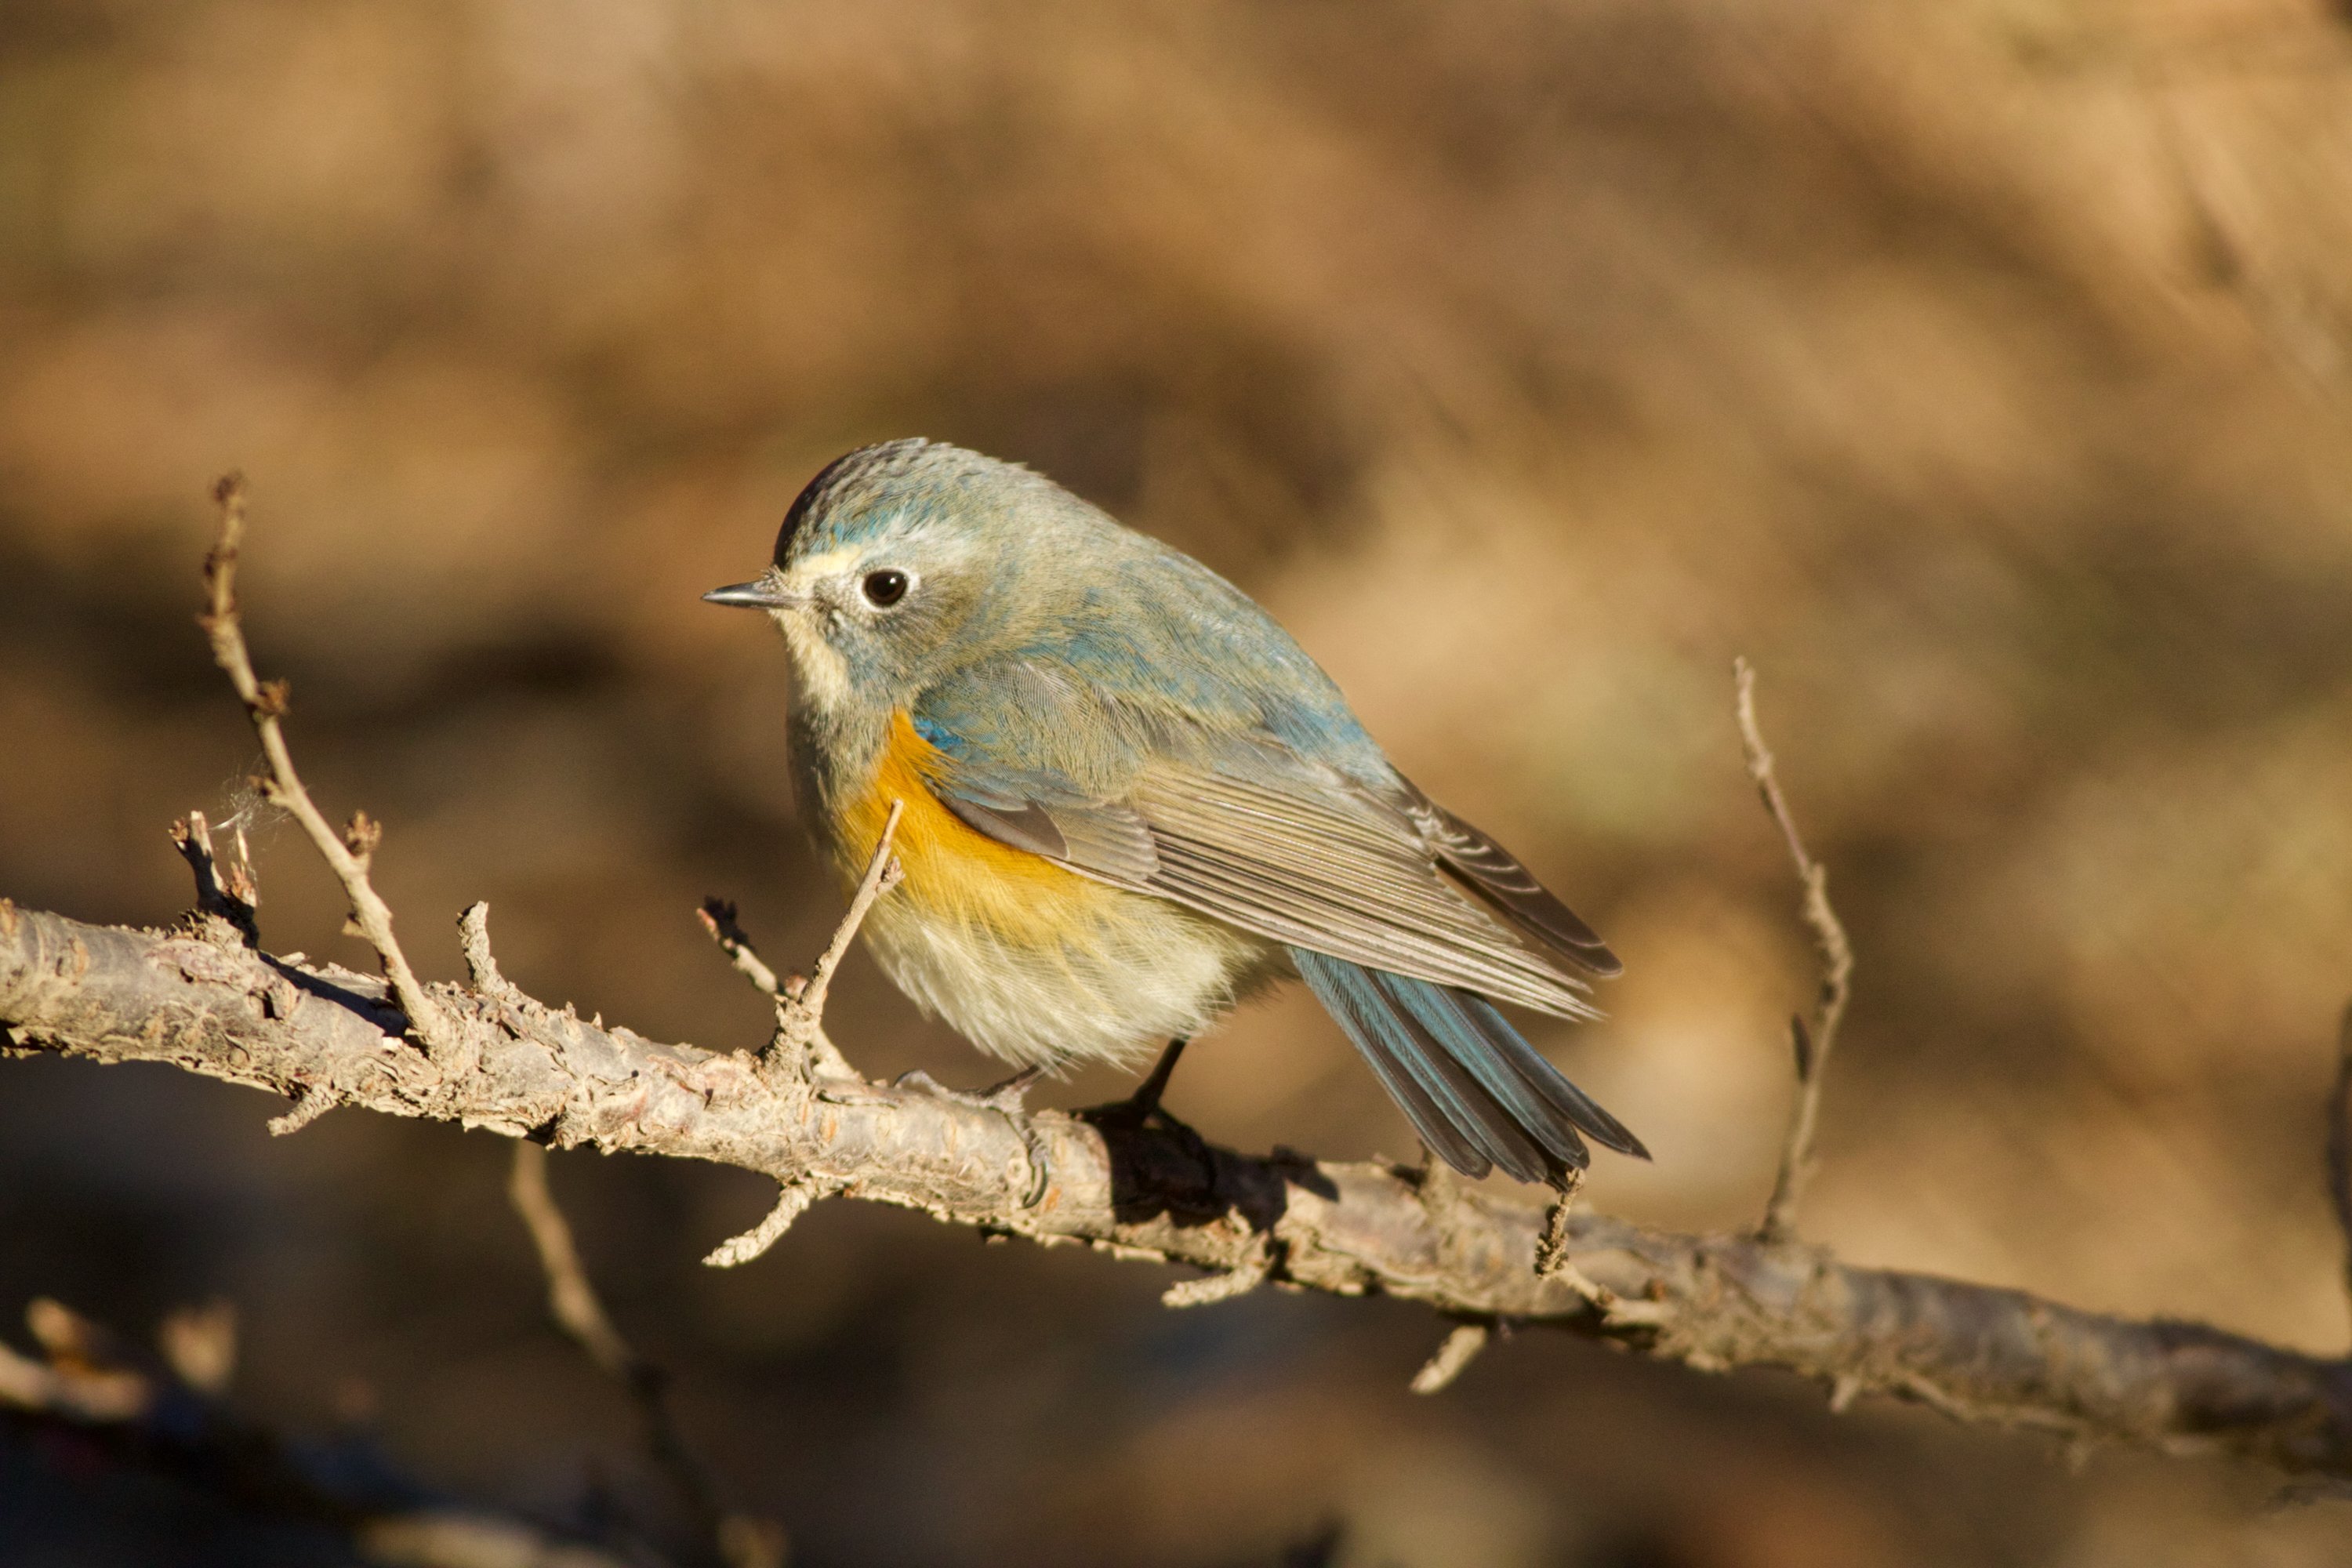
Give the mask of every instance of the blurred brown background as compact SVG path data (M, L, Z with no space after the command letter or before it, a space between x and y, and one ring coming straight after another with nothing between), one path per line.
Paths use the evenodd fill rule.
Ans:
M387 822L378 876L427 971L456 973L455 912L488 897L506 970L539 994L712 1047L756 1042L763 1013L692 922L700 895L732 894L772 959L813 952L840 906L803 850L782 765L783 650L758 622L694 599L758 569L783 507L818 464L856 442L919 432L1029 462L1242 582L1327 663L1408 772L1522 850L1626 955L1605 1024L1539 1038L1658 1152L1599 1169L1598 1205L1685 1227L1748 1224L1762 1200L1789 1088L1782 1021L1812 984L1790 872L1741 773L1728 708L1734 652L1759 664L1765 723L1862 956L1808 1229L1849 1255L2336 1348L2347 1319L2317 1171L2332 1026L2352 973L2352 29L2317 0L1891 0L794 4L768 0L6 0L0 64L0 893L90 920L164 923L189 900L165 823L236 809L252 743L192 624L211 477L242 465L257 498L246 602L258 659L294 681L296 752L326 807ZM1896 1564L2313 1564L2352 1560L2352 1510L2273 1507L2273 1480L2213 1464L2089 1456L1880 1406L1834 1418L1793 1382L1650 1367L1539 1332L1501 1345L1438 1400L1403 1386L1442 1330L1416 1309L1274 1296L1171 1314L1154 1269L975 1242L908 1215L830 1204L739 1274L694 1261L766 1205L748 1174L568 1155L552 1171L625 1328L680 1373L688 1421L743 1498L784 1522L797 1563L1262 1564L1337 1524L1345 1564L1738 1568ZM168 1072L0 1063L0 1325L42 1292L140 1332L173 1304L225 1296L244 1316L246 1407L298 1429L372 1423L404 1464L488 1497L562 1512L600 1483L650 1506L623 1400L546 1327L496 1139L339 1112L292 1141L264 1135L270 1102ZM1406 1156L1411 1136L1335 1031L1297 994L1250 1011L1187 1061L1171 1103L1221 1141ZM335 1563L332 1542L250 1530L182 1493L0 1447L0 1560L12 1564ZM836 1032L868 1071L992 1076L856 964ZM299 835L256 819L269 942L361 963ZM1107 1077L1046 1097L1071 1105L1120 1092Z

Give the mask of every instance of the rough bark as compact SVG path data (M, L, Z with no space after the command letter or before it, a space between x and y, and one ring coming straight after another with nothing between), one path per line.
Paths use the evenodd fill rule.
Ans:
M1350 1296L1376 1292L1424 1302L1457 1321L1545 1323L1703 1370L1779 1365L1823 1382L1838 1404L1869 1392L1923 1401L1961 1418L2032 1425L2082 1439L2220 1448L2297 1473L2352 1477L2352 1368L2200 1325L2094 1315L2012 1291L1917 1274L1848 1267L1815 1247L1664 1232L1586 1213L1570 1221L1573 1268L1546 1279L1533 1268L1544 1210L1392 1165L1244 1156L1166 1130L1097 1126L1067 1113L1003 1110L855 1079L813 1078L785 1063L658 1042L546 1007L507 986L491 994L444 984L432 988L446 1026L464 1032L471 1071L446 1074L405 1040L382 981L341 969L288 963L243 946L226 923L206 919L173 933L96 926L0 904L0 1047L114 1062L155 1061L258 1089L576 1146L706 1160L765 1173L784 1185L786 1211L813 1192L894 1204L987 1231L1190 1266L1233 1279L1233 1289L1190 1290L1177 1300L1214 1300L1262 1283Z

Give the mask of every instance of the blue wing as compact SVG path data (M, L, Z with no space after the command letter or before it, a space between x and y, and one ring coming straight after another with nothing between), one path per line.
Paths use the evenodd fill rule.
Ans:
M1486 999L1492 996L1570 1017L1591 1014L1570 963L1608 973L1618 966L1598 938L1495 842L1444 811L1381 763L1384 780L1304 755L1262 721L1189 706L1179 716L1100 689L1056 660L1003 660L942 684L917 703L912 721L940 754L935 786L942 802L978 831L1105 881L1171 900L1286 944L1301 975L1347 1033L1430 1147L1455 1168L1477 1176L1497 1167L1524 1181L1554 1180L1589 1162L1584 1136L1627 1153L1645 1153L1638 1140L1543 1058ZM1440 873L1445 865L1512 922L1507 927Z
M941 757L936 785L942 802L980 832L1106 881L1172 900L1270 939L1350 962L1568 1016L1591 1016L1584 984L1571 965L1608 973L1617 966L1597 938L1493 842L1442 812L1380 760L1375 778L1342 748L1348 766L1305 754L1244 704L1156 704L1075 676L1068 658L996 660L946 681L919 699L911 719ZM1456 873L1489 901L1475 900L1439 870L1460 854L1472 868ZM1497 890L1485 880L1515 872L1520 881Z

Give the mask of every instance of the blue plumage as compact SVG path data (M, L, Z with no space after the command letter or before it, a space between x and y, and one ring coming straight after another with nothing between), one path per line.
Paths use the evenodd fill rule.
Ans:
M883 778L930 795L920 868L869 917L868 942L901 987L991 1051L1027 1064L1128 1056L1205 1026L1241 996L1289 973L1306 979L1436 1153L1461 1170L1555 1182L1588 1161L1584 1138L1637 1155L1640 1142L1548 1064L1491 1004L1503 1000L1567 1017L1591 1016L1583 975L1616 973L1614 955L1506 849L1436 805L1396 772L1322 669L1255 602L1197 562L1112 520L1034 473L952 447L910 440L864 449L828 466L791 507L768 574L713 597L773 611L802 680L791 726L814 825L845 868L864 861Z
M1647 1155L1641 1142L1546 1061L1492 1005L1474 994L1296 948L1291 956L1302 978L1338 1020L1430 1145L1467 1173L1483 1175L1490 1165L1526 1182L1550 1178L1590 1163L1581 1133L1622 1153Z

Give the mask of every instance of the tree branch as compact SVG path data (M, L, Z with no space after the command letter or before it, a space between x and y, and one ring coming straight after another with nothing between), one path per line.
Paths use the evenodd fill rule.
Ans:
M345 1534L362 1560L394 1568L648 1568L642 1553L625 1557L530 1521L457 1503L394 1472L383 1458L351 1437L321 1444L299 1441L237 1415L219 1399L229 1371L223 1313L178 1314L165 1321L163 1357L142 1356L57 1302L37 1300L26 1310L27 1321L47 1359L26 1356L0 1342L0 1426L67 1436L113 1463L173 1478L250 1514L320 1523Z
M382 828L362 812L356 813L339 835L312 800L294 768L280 721L289 706L286 681L261 682L256 675L242 634L235 582L246 521L246 499L243 477L232 474L218 481L215 491L219 521L215 542L204 565L209 608L198 620L208 635L216 665L229 677L262 745L269 773L255 781L267 798L293 816L344 887L354 931L374 949L412 1033L436 1064L449 1071L465 1071L461 1035L448 1033L392 932L393 912L372 886L368 870Z
M78 922L0 903L0 1048L113 1062L153 1061L281 1094L328 1087L352 1105L573 1145L711 1161L919 1211L949 1224L1229 1274L1264 1266L1268 1285L1350 1296L1377 1292L1423 1302L1462 1321L1551 1325L1696 1368L1780 1365L1839 1390L1916 1399L1965 1418L2036 1426L2077 1438L2225 1450L2299 1473L2352 1478L2352 1368L2200 1325L2126 1320L2076 1310L2021 1293L1917 1274L1853 1268L1813 1247L1654 1230L1589 1213L1566 1219L1573 1270L1540 1279L1532 1267L1545 1208L1468 1188L1424 1204L1417 1172L1386 1164L1254 1158L1150 1128L1102 1128L1064 1113L986 1108L908 1089L781 1072L749 1052L719 1054L599 1027L515 992L492 997L439 984L433 1000L480 1067L463 1079L441 1074L400 1044L402 1018L380 980L331 965L295 964L230 942Z
M2336 1071L2330 1097L2326 1147L2329 1198L2345 1247L2344 1275L2347 1299L2352 1299L2352 1005L2347 1005L2339 1025Z
M1796 862L1824 973L1814 1029L1798 1028L1800 1092L1768 1221L1756 1237L1693 1237L1571 1211L1565 1194L1547 1208L1465 1187L1436 1168L1249 1157L1178 1131L1021 1109L1014 1097L968 1097L865 1080L824 1039L824 988L866 910L896 880L890 816L849 911L806 984L779 984L724 910L706 906L705 921L737 966L779 1003L769 1047L722 1055L588 1022L532 999L498 973L478 904L460 922L472 987L419 983L391 938L389 914L365 877L373 830L362 816L339 839L299 787L278 723L285 693L255 681L236 623L232 575L243 522L240 489L226 481L205 625L270 758L270 794L295 813L340 876L385 978L266 953L226 912L170 933L93 926L0 902L0 1055L41 1051L107 1062L152 1061L296 1098L292 1124L333 1103L464 1124L539 1142L711 1161L770 1175L782 1190L767 1220L711 1255L716 1265L756 1258L814 1200L833 1194L917 1209L947 1223L1205 1270L1166 1294L1170 1305L1202 1305L1266 1285L1350 1296L1375 1292L1428 1303L1457 1326L1414 1386L1441 1387L1504 1325L1547 1324L1699 1369L1785 1366L1829 1386L1833 1408L1871 1391L1921 1401L1961 1417L2042 1426L2074 1438L2220 1448L2299 1473L2352 1479L2352 1368L2200 1325L2089 1314L2016 1292L1916 1274L1852 1268L1789 1238L1817 1116L1820 1074L1845 1006L1853 954L1795 827L1754 718L1752 672L1739 664L1739 717L1750 772ZM517 1193L555 1283L558 1315L610 1368L641 1367L597 1308L551 1204L533 1204L526 1153ZM211 855L193 828L191 858L204 893Z
M670 1403L667 1370L639 1355L614 1323L584 1268L570 1226L549 1186L546 1149L526 1139L516 1142L509 1188L509 1199L530 1234L548 1284L550 1315L597 1368L626 1391L636 1407L646 1448L689 1511L704 1559L731 1568L779 1568L783 1560L782 1532L772 1523L731 1511L724 1505L718 1481L685 1436ZM468 933L481 929L478 916Z
M1801 1016L1791 1016L1791 1045L1798 1087L1772 1191L1758 1234L1766 1241L1785 1241L1794 1237L1796 1212L1811 1173L1822 1081L1850 997L1854 958L1849 939L1827 895L1826 869L1808 853L1778 780L1775 758L1762 738L1754 701L1755 673L1744 657L1735 659L1736 710L1747 770L1780 833L1803 889L1802 917L1813 938L1822 970L1814 1018L1810 1028Z

